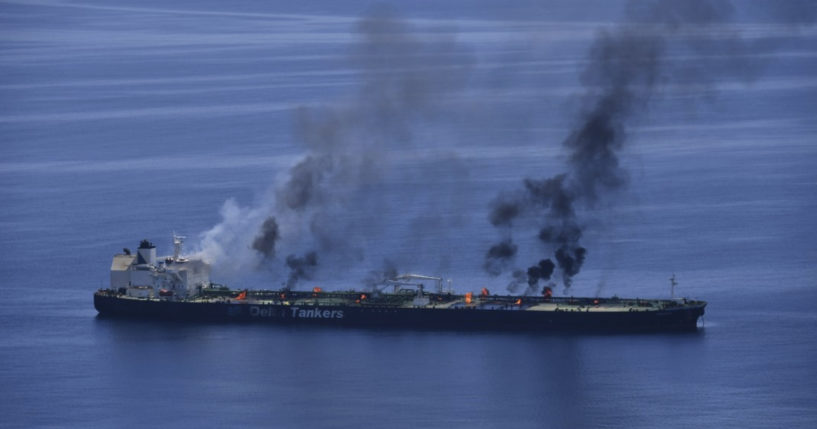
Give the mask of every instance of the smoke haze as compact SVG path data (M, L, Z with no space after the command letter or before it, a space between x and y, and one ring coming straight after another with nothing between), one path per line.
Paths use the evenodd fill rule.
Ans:
M489 274L496 276L500 268L510 267L516 252L500 252L496 250L514 247L509 231L520 216L533 217L540 226L536 234L546 257L552 251L565 289L569 288L573 277L579 273L589 252L580 243L587 221L599 215L597 206L601 198L610 203L629 182L629 174L621 165L621 152L627 141L627 125L646 109L648 103L659 91L660 84L694 79L698 85L708 85L718 73L750 73L754 68L735 60L729 70L711 68L705 60L693 66L674 67L664 60L670 44L681 44L674 49L689 49L712 58L730 58L747 48L735 34L726 33L718 25L727 22L733 11L728 1L684 1L630 2L625 23L611 29L600 30L589 50L587 64L580 77L584 89L581 105L573 127L561 144L568 157L564 171L545 179L525 178L521 191L502 194L494 201L489 217L490 222L501 230L503 240L486 252L484 267ZM533 288L541 278L542 263L553 264L548 258L527 269L527 283ZM522 282L522 271L515 269L509 289L514 291Z
M370 262L366 253L367 243L390 233L382 227L384 217L400 215L389 204L379 185L384 182L409 179L406 172L396 173L392 166L394 154L411 150L415 128L440 112L440 101L465 86L472 60L468 51L444 32L421 31L394 17L390 11L380 10L359 21L356 27L357 42L349 56L350 66L359 73L361 83L354 97L338 107L298 108L295 115L295 135L307 153L276 180L270 192L253 207L241 207L229 200L222 209L223 222L203 234L201 257L240 272L251 267L275 270L283 265L289 272L286 287L292 287L301 279L310 279L327 260L334 266L352 264L377 265L383 254ZM374 269L364 281L368 283L397 273L396 262L390 260L382 270ZM414 235L436 227L433 220L415 219ZM435 174L430 166L409 173L419 177Z
M367 254L372 243L387 239L403 243L416 254L433 254L443 268L451 258L463 256L450 248L429 250L422 239L430 235L459 244L460 237L451 232L468 217L428 214L407 220L409 233L396 240L388 222L406 216L384 187L436 177L433 188L400 191L405 204L420 201L451 214L463 211L461 190L453 183L471 176L471 165L458 159L456 153L430 164L400 170L400 157L415 156L414 139L432 123L445 122L450 132L438 145L456 148L457 130L469 107L460 102L458 115L452 114L450 100L465 99L484 111L503 107L465 97L476 58L452 33L408 24L387 11L380 10L358 21L348 62L357 75L358 87L342 102L322 107L300 107L293 116L296 141L304 154L272 180L271 189L254 204L244 208L230 199L221 209L223 221L202 235L200 256L236 273L246 269L285 270L288 288L300 280L313 278L321 269L358 265L370 272L362 281L369 285L400 272L412 255L392 245L384 254ZM651 101L673 85L690 84L706 87L725 74L753 78L759 66L743 54L752 47L728 24L734 12L730 2L718 0L632 2L628 5L623 23L599 29L587 51L587 59L577 79L581 85L568 131L561 140L537 142L551 152L556 148L565 154L563 167L520 178L520 185L494 196L478 196L489 205L488 222L498 231L498 239L487 247L473 264L491 276L511 275L507 288L514 293L524 286L527 293L538 293L540 285L560 281L567 289L593 252L582 241L587 229L599 224L604 208L612 205L631 180L621 160L633 123L642 119ZM515 241L520 235L537 240L539 249L532 256ZM498 67L492 79L501 83L516 74ZM685 54L694 54L695 61L678 61ZM443 162L451 168L438 169Z

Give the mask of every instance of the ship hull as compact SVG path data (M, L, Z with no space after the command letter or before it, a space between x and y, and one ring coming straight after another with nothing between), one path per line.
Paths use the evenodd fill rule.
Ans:
M697 330L697 321L704 313L705 304L658 310L644 311L595 312L589 311L526 311L518 309L433 308L427 307L408 308L402 307L263 304L230 300L222 302L207 302L142 299L136 299L97 292L94 296L94 304L100 316L162 320L260 323L365 327L470 330L565 331L632 332L692 331Z

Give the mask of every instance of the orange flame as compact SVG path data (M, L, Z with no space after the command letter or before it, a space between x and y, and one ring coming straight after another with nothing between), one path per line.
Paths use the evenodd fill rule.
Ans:
M361 294L360 296L360 300L364 300L367 299L367 295L365 294Z
M470 304L472 303L472 299L473 293L471 292L469 292L465 294L465 302L466 304Z
M313 293L318 293L322 292L322 288L315 286L317 287L313 287Z
M515 303L517 305L521 305L522 303L522 299L520 298L518 298Z
M487 288L483 287L481 291L481 296L486 297L490 295L489 290Z
M234 299L238 300L242 300L246 299L247 295L247 291L243 291Z

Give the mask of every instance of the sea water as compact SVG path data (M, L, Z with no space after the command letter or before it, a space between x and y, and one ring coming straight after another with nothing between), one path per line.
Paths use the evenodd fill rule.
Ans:
M616 28L625 5L614 2L547 2L509 6L495 2L400 3L385 7L363 2L147 2L0 2L0 334L0 427L725 427L812 427L816 426L817 329L817 145L817 34L812 24L795 24L747 2L736 2L738 30L750 44L751 76L720 74L702 86L664 87L628 125L621 159L630 183L587 215L587 262L566 293L577 296L669 297L672 274L677 278L676 294L710 302L697 334L593 335L315 329L253 325L185 324L97 319L92 292L107 285L110 256L147 238L169 255L171 232L185 234L192 250L203 232L222 222L221 207L231 198L238 207L257 207L307 151L297 132L297 109L352 101L365 81L352 59L361 16L383 10L420 33L437 33L455 41L468 82L439 103L442 107L393 137L409 142L383 165L406 179L372 184L379 205L366 212L380 215L359 263L322 270L299 287L358 288L367 272L392 255L407 270L452 278L454 290L504 293L508 277L491 278L482 269L482 255L502 233L488 223L489 206L499 192L520 189L523 177L544 178L563 172L566 155L559 144L574 124L587 50L600 28ZM216 270L212 279L240 287L279 288L287 273L279 264L246 277ZM534 263L536 241L518 233L521 250Z

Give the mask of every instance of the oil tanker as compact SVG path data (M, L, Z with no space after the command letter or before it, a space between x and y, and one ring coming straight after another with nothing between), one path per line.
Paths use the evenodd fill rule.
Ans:
M472 330L638 332L696 331L707 302L687 299L652 299L555 297L547 286L541 296L495 295L484 288L478 293L458 294L444 288L443 278L411 274L397 276L368 291L324 291L316 286L311 291L281 290L235 290L209 281L210 267L205 261L183 258L181 254L183 237L174 236L174 255L157 259L155 246L146 239L141 242L135 254L127 249L113 257L110 288L95 291L94 304L100 316L163 320L323 325L389 328Z

